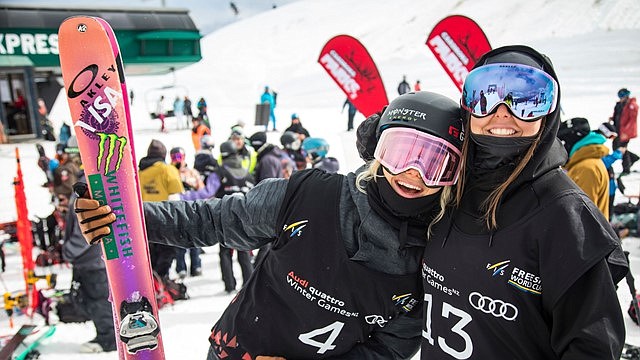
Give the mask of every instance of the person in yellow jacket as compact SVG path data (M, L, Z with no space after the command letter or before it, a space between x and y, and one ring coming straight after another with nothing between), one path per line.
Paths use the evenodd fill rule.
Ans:
M147 151L147 155L140 160L139 165L139 177L141 192L141 197L144 202L154 202L168 200L180 200L179 196L184 190L178 169L176 167L166 163L167 149L161 141L153 139L150 144ZM162 278L168 277L169 272L172 262L175 257L176 248L168 245L150 243L149 246L152 269Z
M165 162L167 151L165 146L161 141L153 139L150 144L146 156L141 159L139 163L139 177L141 188L142 201L159 201L179 199L179 194L184 191L179 172L176 168Z
M569 177L578 185L600 210L604 214L605 218L609 218L609 176L602 158L609 154L609 148L605 145L606 137L600 133L594 131L588 133L571 147L569 154L569 160L564 167Z
M246 139L242 130L237 127L233 127L229 140L233 142L237 150L237 154L241 160L241 164L242 168L246 169L251 174L253 174L255 167L257 163L257 152L250 148L246 146ZM220 155L218 159L218 163L222 163L222 156Z

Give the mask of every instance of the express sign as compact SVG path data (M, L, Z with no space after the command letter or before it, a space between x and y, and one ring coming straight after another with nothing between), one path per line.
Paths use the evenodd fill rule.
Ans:
M43 33L0 33L0 55L43 55L58 54L58 35L55 33L51 34Z

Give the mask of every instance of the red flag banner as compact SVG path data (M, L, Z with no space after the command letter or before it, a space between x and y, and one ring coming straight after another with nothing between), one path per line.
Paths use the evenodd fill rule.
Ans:
M347 35L339 35L329 40L322 49L318 61L361 113L367 117L382 109L388 102L385 88L377 67L365 47L356 39Z
M453 15L445 18L438 23L433 29L427 39L426 44L435 56L457 87L461 91L464 80L477 61L482 55L491 50L491 46L486 36L478 24L471 19L461 15Z
M20 161L19 149L16 146L15 151L17 166L17 172L14 181L15 200L17 213L17 230L16 234L20 245L23 265L23 274L26 286L26 292L30 299L30 303L33 308L38 295L30 282L30 277L34 270L34 264L32 252L33 246L33 235L31 231L31 223L28 217L28 213L23 178Z

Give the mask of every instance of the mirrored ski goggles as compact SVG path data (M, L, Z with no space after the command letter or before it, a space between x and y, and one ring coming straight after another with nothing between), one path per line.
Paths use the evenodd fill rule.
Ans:
M454 185L458 177L461 160L461 154L460 150L441 138L414 129L403 127L393 127L383 131L376 147L374 157L389 171L393 174L398 174L410 169L418 170L426 186L437 186Z
M516 118L525 121L535 121L555 110L557 105L558 91L558 84L550 75L539 69L526 65L507 63L497 63L481 66L471 71L466 77L464 82L461 103L462 108L468 111L476 117L483 117L493 113L500 104L505 104Z

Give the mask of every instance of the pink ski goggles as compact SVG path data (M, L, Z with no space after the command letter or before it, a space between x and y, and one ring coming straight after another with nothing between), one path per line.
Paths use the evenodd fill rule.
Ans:
M374 156L391 174L398 174L410 169L418 170L426 186L437 186L454 185L458 177L461 161L461 153L459 149L443 139L415 129L403 127L392 127L383 131L374 152Z
M178 152L170 155L170 156L172 163L177 163L182 162L186 159L185 158L184 154Z

